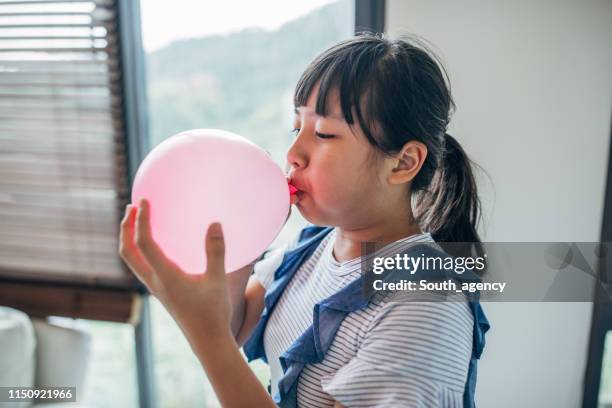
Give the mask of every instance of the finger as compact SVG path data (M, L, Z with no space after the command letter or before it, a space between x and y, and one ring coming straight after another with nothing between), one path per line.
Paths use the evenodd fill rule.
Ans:
M209 225L206 236L205 247L207 261L206 270L206 275L211 276L225 276L225 245L222 228L220 222L214 222Z
M136 209L132 204L127 206L125 215L121 224L120 233L120 241L119 252L120 256L139 279L146 285L148 284L151 274L151 270L150 266L142 256L135 244L134 239L134 228Z
M143 257L151 266L153 271L162 279L175 277L177 267L176 264L166 257L162 250L154 240L152 235L150 221L150 205L147 199L141 199L136 217L135 230L135 242Z

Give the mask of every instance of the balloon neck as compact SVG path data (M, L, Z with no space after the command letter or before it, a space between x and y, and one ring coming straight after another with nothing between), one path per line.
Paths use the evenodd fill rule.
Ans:
M298 189L289 182L288 184L290 195L293 195L297 193Z

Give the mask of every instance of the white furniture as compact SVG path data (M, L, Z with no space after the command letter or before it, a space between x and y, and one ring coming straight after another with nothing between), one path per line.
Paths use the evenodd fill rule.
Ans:
M43 403L29 404L19 403L12 406L19 407L84 407L79 401L83 396L86 375L90 352L91 336L78 326L78 322L68 319L32 319L26 314L16 309L0 306L0 386L40 387L45 386L77 386L77 403ZM2 402L2 407L11 405Z

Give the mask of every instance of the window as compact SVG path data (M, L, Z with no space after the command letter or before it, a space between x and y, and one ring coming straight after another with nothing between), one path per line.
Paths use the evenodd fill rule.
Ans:
M138 1L98 0L0 0L0 303L20 309L35 317L65 316L64 323L86 326L92 336L92 352L83 399L88 406L137 405L140 391L140 406L147 406L151 382L143 381L142 348L135 348L133 327L123 324L137 316L140 283L123 265L117 254L119 221L129 197L129 179L148 149L173 134L191 128L218 127L244 135L267 150L282 168L291 138L293 86L309 61L326 47L354 33L355 7L354 0L297 2L267 1L231 1L212 4L189 0L178 0L170 3L142 0L142 21ZM180 330L160 304L153 299L152 313L159 406L183 405L218 406L216 399ZM143 27L148 76L146 88L134 61L140 53L139 21ZM277 242L290 240L305 221L295 211ZM264 384L268 381L267 369L262 364L253 366ZM148 121L143 120L145 90L149 92ZM359 21L369 24L366 12Z
M80 396L99 407L117 403L132 405L137 395L135 384L133 328L125 323L133 318L138 305L138 281L123 265L117 254L119 222L128 197L128 166L126 140L126 107L121 39L130 33L119 30L119 4L111 0L53 1L0 1L0 303L25 311L32 317L63 316L71 318L90 319L71 323L87 325L93 338L86 390L78 390ZM108 390L119 390L111 395Z
M267 1L232 1L209 3L185 0L178 0L168 3L151 0L141 0L143 41L145 45L150 144L154 146L173 134L193 128L220 128L242 135L268 151L279 166L284 169L286 152L292 140L293 89L300 75L312 58L329 46L353 34L355 17L353 0L299 2ZM208 385L200 366L178 328L160 305L154 299L152 303L156 369L160 406L167 406L178 397L197 405L203 404L216 405L213 389ZM292 216L274 244L290 240L305 223L297 211L292 211ZM253 367L263 384L268 385L269 373L264 363L255 363Z
M69 302L68 287L55 290L48 289L27 306L21 304L25 292L34 293L42 282L63 283L93 290L102 287L127 290L136 288L136 279L126 271L117 256L117 244L119 209L127 197L127 175L125 157L124 129L121 106L123 99L118 52L114 3L86 1L69 3L48 1L41 5L36 2L0 1L0 278L5 282L2 296L28 309L28 313L35 315L59 314L118 321L127 321L131 301L128 296L121 317L101 305L89 303L95 295L81 297L88 305Z

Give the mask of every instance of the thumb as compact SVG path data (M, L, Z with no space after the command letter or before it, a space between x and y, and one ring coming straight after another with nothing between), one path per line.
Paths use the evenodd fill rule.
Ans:
M209 225L206 236L205 247L207 260L206 271L206 275L213 276L223 276L225 273L225 266L224 262L225 254L225 246L222 228L220 222L214 222Z

